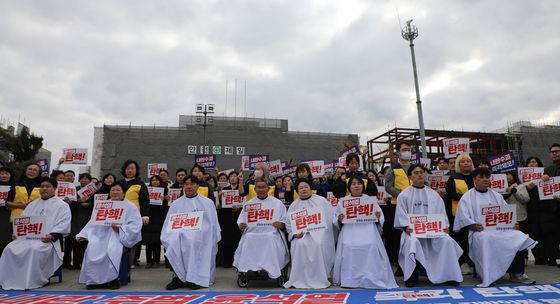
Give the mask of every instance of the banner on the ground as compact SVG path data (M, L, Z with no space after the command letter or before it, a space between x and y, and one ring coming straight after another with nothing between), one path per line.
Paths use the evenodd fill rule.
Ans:
M161 170L167 170L167 163L149 163L147 166L147 173L148 171L147 177L148 179L152 177L152 176L159 175Z
M76 164L83 165L87 164L87 160L88 150L87 148L64 148L62 154L64 158L64 163L67 164Z
M13 218L13 233L17 239L32 240L39 240L47 234L45 230L46 228L46 216L17 216Z
M517 169L517 164L513 152L505 152L500 154L489 157L488 156L488 160L491 166L490 168L493 173L503 173Z
M58 183L56 190L56 196L64 200L65 198L69 198L70 200L75 201L77 200L77 192L76 187L74 183L68 182L61 182L63 181L59 182Z
M124 223L127 202L123 201L115 201L108 200L104 201L99 201L95 203L90 221L91 224L96 225L110 226L114 223L116 224L120 224Z
M203 211L193 211L195 212L181 213L173 214L171 215L167 224L167 229L169 232L174 231L186 230L189 231L199 230L202 228L203 218Z
M445 221L446 217L444 214L408 214L408 218L409 226L413 231L410 235L420 238L439 238L448 234L443 230L448 227L447 226Z
M486 230L504 230L513 229L517 222L516 215L516 205L506 204L508 205L490 205L481 207L479 220L480 222Z
M164 191L166 190L162 187L146 187L148 188L149 198L149 204L152 205L157 205L161 206L163 205L164 195Z
M375 215L375 205L376 197L369 196L353 197L349 196L340 199L338 204L341 204L344 209L344 214L345 216L342 222L345 223L352 223L375 222L379 221Z
M308 208L289 213L288 215L290 219L291 229L293 234L305 233L311 231L327 228L327 220L324 214L320 208Z
M469 153L470 147L470 139L468 138L449 138L443 140L443 145L444 157L447 158L451 158L463 153Z

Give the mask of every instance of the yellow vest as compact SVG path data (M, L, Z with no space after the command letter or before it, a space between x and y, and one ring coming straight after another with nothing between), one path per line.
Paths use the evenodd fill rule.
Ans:
M209 192L209 188L205 186L199 186L197 192L199 194L203 196L208 198Z
M257 196L255 189L255 185L253 184L249 184L249 191L246 197L246 200L249 200ZM273 196L274 196L275 188L275 186L269 186L269 188L268 195ZM295 199L296 191L294 191L294 201Z
M368 184L368 179L362 179L362 180L364 183L364 187L363 191L364 193L366 189ZM346 196L350 194L350 190L349 192L348 187L346 187ZM347 185L349 181L348 177L345 182L346 182Z
M40 198L40 194L39 187L36 187L32 189L31 195L29 195L25 186L15 186L15 196L13 202L16 203L25 204ZM19 216L22 214L25 208L12 208L10 218L10 222L12 222L14 217Z
M411 182L408 176L403 168L393 168L394 177L395 177L394 183L394 187L400 190L401 192L407 188L411 185ZM396 205L397 203L397 197L392 197L391 200L391 204Z
M136 206L138 210L140 210L139 193L141 189L141 185L131 185L125 194L125 198L131 202Z
M461 194L461 195L465 193L469 190L468 187L467 183L462 179L454 179L455 185L455 189L457 194ZM456 214L457 209L458 205L459 202L455 200L452 200L452 215L455 216Z

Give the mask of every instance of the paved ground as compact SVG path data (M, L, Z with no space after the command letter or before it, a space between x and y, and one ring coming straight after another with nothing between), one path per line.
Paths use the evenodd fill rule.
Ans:
M171 280L171 272L162 265L157 268L145 269L145 262L141 259L141 266L132 270L132 282L127 286L122 287L120 291L165 291L165 285ZM208 289L202 290L215 291L254 290L269 290L278 289L274 280L265 281L251 281L246 289L237 286L237 276L235 268L224 269L219 267L216 272L216 283ZM534 265L534 261L530 257L526 270L526 274L537 281L538 284L549 283L556 283L560 282L560 267ZM63 272L63 282L59 284L56 278L51 279L51 284L40 290L86 290L85 285L78 284L79 270L65 270ZM480 279L475 279L470 276L465 276L463 286L480 284ZM420 284L416 287L434 287L427 280L427 278L420 278ZM399 286L404 287L404 283L401 277L396 279ZM331 287L332 290L341 289L337 287ZM509 283L505 278L502 283Z

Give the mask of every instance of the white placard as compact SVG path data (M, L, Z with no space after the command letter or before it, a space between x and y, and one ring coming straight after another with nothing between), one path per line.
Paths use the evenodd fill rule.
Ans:
M90 183L85 186L81 188L77 191L77 195L81 198L82 197L89 198L90 196L95 194L96 191L97 193L97 188L94 183Z
M508 187L507 177L506 174L492 174L490 180L490 188L497 192L501 194L505 194Z
M432 174L427 176L430 188L431 188L436 191L443 192L441 191L445 192L446 190L447 184L450 176L448 175L436 175Z
M276 160L268 162L269 170L269 175L273 178L278 177L283 175L281 160Z
M444 156L446 158L451 158L463 153L468 153L470 149L470 139L468 138L449 138L443 140L443 144Z
M239 195L239 191L237 190L223 190L222 193L222 208L230 208L237 207L243 205L243 200L242 196Z
M11 188L11 186L0 186L0 206L5 206L7 200L8 194Z
M96 225L111 226L112 223L121 224L124 222L127 204L127 202L121 201L115 201L107 200L105 201L99 201L94 204L94 206L90 221L91 224Z
M87 164L88 149L86 148L64 148L62 154L64 158L64 163L67 164L78 164L82 165Z
M326 229L327 225L324 213L323 213L321 208L308 208L289 213L288 215L290 219L291 228L293 234L305 233L310 231L322 229Z
M393 197L386 191L386 190L385 186L377 186L378 191L377 196L378 204L381 205L386 205L386 203L384 199Z
M327 200L333 208L337 208L338 204L338 198L332 193L334 192L327 192L327 196L326 198Z
M170 205L171 204L176 200L181 197L181 188L169 188L168 191L169 200L168 204Z
M250 167L250 157L248 156L242 156L241 159L241 167L242 171L248 171Z
M322 177L325 173L325 168L324 161L322 160L312 160L314 161L310 161L304 162L304 163L308 164L311 170L312 177L314 178L318 178Z
M541 200L545 200L554 199L555 196L560 196L560 176L555 176L557 177L552 177L547 181L546 182L541 180L538 182L538 187L539 197Z
M512 204L505 205L489 205L481 207L479 219L479 222L483 225L485 230L504 230L513 229L515 224L517 223L516 210L516 205Z
M148 187L147 186L149 195L150 205L159 205L159 206L163 205L164 191L165 189L162 187Z
M521 182L525 184L528 184L534 181L540 180L541 179L543 174L544 174L544 167L519 167L518 170L518 176Z
M428 168L429 170L431 163L431 159L429 158L420 158L420 165L424 168Z
M277 220L278 215L275 214L275 207L272 203L265 201L255 201L253 202L248 202L244 203L242 212L245 220L248 227L265 226L270 226L273 222Z
M409 226L413 231L410 235L420 238L439 238L448 234L443 230L446 228L448 228L446 224L446 216L442 214L408 214L408 220Z
M163 170L167 170L167 163L149 163L147 166L147 177L149 180L152 176L159 175L160 171Z
M340 198L339 202L345 210L345 215L343 223L356 223L375 222L379 221L375 215L375 202L378 198L371 196L349 197Z
M109 194L94 194L94 203L98 202L99 201L108 200L109 198Z
M57 198L58 197L64 200L65 198L69 198L70 200L75 201L77 200L77 194L76 187L74 183L68 182L61 182L63 181L59 182L56 191Z
M195 211L195 212L171 214L167 226L167 232L184 230L189 231L194 231L201 230L203 221L203 211Z
M45 230L46 228L46 216L17 216L13 218L13 235L15 235L16 239L33 240L39 240L47 234Z

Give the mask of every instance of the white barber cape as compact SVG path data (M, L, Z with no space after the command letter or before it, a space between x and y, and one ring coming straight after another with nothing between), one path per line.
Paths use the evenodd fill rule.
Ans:
M4 250L0 259L0 284L3 290L13 289L20 290L39 288L48 283L49 279L62 264L63 260L63 254L61 250L61 238L55 242L44 243L40 240L30 240L16 239L10 243ZM28 205L23 212L22 216L46 216L46 225L43 230L48 233L59 233L66 237L70 232L71 226L71 213L68 204L56 197L45 200L39 198Z
M398 261L404 273L404 281L408 280L416 267L416 260L425 268L428 279L433 283L437 284L451 281L462 282L463 278L458 261L463 252L459 245L448 235L437 238L424 238L420 239L402 232L401 236L399 256ZM400 193L395 213L394 227L404 229L409 226L408 217L409 214L441 214L445 215L446 225L449 226L444 203L439 194L435 191L428 187L419 188L412 186Z
M129 248L141 241L141 231L143 223L139 212L135 205L129 201L125 199L126 204L125 219L118 232L114 231L110 226L94 225L89 222L75 237L82 237L88 240L88 244L85 253L79 278L79 283L89 285L100 284L104 284L118 278L121 259L123 252L123 246ZM94 212L91 217L95 216Z
M248 227L244 230L239 244L234 256L234 261L233 265L240 272L264 270L268 273L269 277L273 279L277 278L281 276L281 271L289 262L289 255L287 243L284 234L276 228L271 225L265 226L256 226ZM243 205L261 202L274 206L273 222L278 221L286 224L287 211L283 203L279 200L272 196L268 195L263 201L255 197ZM237 223L248 223L245 207L240 214Z
M315 289L326 288L331 285L329 278L334 265L335 250L333 226L331 221L334 211L329 202L321 196L313 194L310 198L304 200L300 198L292 203L288 210L288 215L286 223L286 227L289 234L288 238L291 242L291 270L288 282L284 283L285 288L293 287L298 288L308 288ZM314 208L321 209L324 216L322 220L327 222L327 228L310 231L306 232L303 237L299 239L293 238L294 235L291 228L291 221L289 213L309 208Z
M469 256L475 264L477 273L482 279L482 283L477 286L487 287L500 278L506 273L518 251L533 248L537 242L532 239L527 235L517 230L498 230L492 231L488 230L479 232L469 230ZM489 205L507 205L502 196L490 188L485 192L480 192L476 188L472 188L462 196L458 206L454 224L454 231L458 231L462 228L479 223L479 216L481 211L481 207Z
M381 215L377 223L347 223L343 225L339 234L335 258L335 263L333 273L333 283L343 287L360 288L385 289L398 288L392 270L381 236L382 228L384 221L384 214L377 203L374 212L380 211ZM338 227L338 214L345 214L341 199L333 216L334 227Z
M214 202L206 197L198 194L190 199L184 195L174 201L169 210L165 219L161 234L161 241L165 249L165 255L168 259L176 276L183 282L190 282L204 287L208 287L215 282L215 261L217 250L217 245L221 238L217 215ZM188 230L168 231L169 220L172 214L195 212L197 211L203 211L201 230Z

